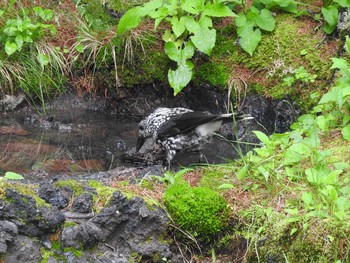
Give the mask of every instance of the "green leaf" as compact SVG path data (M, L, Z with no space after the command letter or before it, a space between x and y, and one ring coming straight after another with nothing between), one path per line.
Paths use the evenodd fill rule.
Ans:
M21 51L24 41L22 35L17 35L15 39L15 41L17 45L18 50Z
M296 228L292 228L290 232L290 236L291 236L296 232L297 232L298 229Z
M209 17L203 16L201 16L200 20L194 24L192 21L188 26L187 25L186 23L186 27L191 33L195 34L189 38L191 39L191 40L195 47L200 51L208 55L210 55L212 49L215 45L216 37L216 30L214 29L209 29L212 25L212 21ZM186 21L189 21L187 18Z
M304 144L302 143L295 143L285 151L285 164L289 164L296 163L310 156L310 148Z
M181 7L183 10L189 13L194 15L198 15L200 12L204 10L204 1L202 0L184 0L186 1L182 2Z
M240 36L240 40L239 42L241 46L246 52L252 56L252 55L261 39L261 33L259 29L253 30L253 28L249 26L241 31L239 35Z
M17 173L13 172L6 172L4 178L12 180L20 180L25 178L21 175Z
M344 139L348 141L350 141L350 126L348 125L346 126L343 128L342 128L341 132L343 136Z
M306 205L311 206L314 202L312 193L306 192L305 191L302 195L302 197L301 197L303 201Z
M253 131L253 132L261 142L268 146L269 145L271 145L271 141L267 135L260 131Z
M337 3L342 7L350 7L350 1L348 0L334 0L335 3Z
M120 34L124 33L124 32L137 27L140 23L143 16L142 15L140 11L143 9L140 7L134 7L136 8L129 9L121 18L118 24L117 33Z
M246 165L242 167L236 175L237 179L239 180L243 179L246 175L248 171L248 169Z
M274 30L275 26L275 20L271 13L272 12L267 9L262 9L259 15L255 17L254 22L262 29L270 32Z
M37 58L42 68L46 67L45 66L49 64L49 59L47 55L43 53L41 53L37 55Z
M171 86L174 90L174 96L176 96L190 81L192 77L192 71L193 65L191 62L187 62L187 63L179 65L179 67L174 71L170 69L169 68L168 75L168 79Z
M330 5L326 7L323 7L321 10L326 23L325 23L324 27L324 31L328 34L332 33L336 27L338 20L338 10L336 6L334 5Z
M225 184L220 184L222 185L218 186L218 189L232 189L236 187L232 184L227 183L223 183Z
M0 17L4 14L4 10L0 10Z
M214 17L228 17L235 16L235 14L229 7L222 3L212 3L208 2L205 6L205 8L203 14L204 15Z
M181 46L177 47L174 42L167 42L165 45L165 51L169 58L177 62L178 67L175 71L170 69L169 68L168 75L168 79L171 86L174 90L174 95L176 95L191 81L192 75L193 63L187 60L193 56L194 52L194 47L192 42L187 42L185 47L182 50Z
M154 15L154 13L157 9L158 8L162 6L163 2L162 0L153 0L151 1L146 3L142 6L138 6L130 9L123 15L119 22L117 32L119 34L121 34L128 30L135 28L140 24L142 17L152 14Z
M18 50L17 45L18 44L8 41L6 41L5 46L5 51L8 56L12 55L14 53Z
M76 51L80 52L78 53L83 53L84 51L84 45L80 44L79 44L74 47Z
M183 17L180 20L175 16L171 18L170 22L172 26L172 29L176 37L178 37L186 30L185 23Z

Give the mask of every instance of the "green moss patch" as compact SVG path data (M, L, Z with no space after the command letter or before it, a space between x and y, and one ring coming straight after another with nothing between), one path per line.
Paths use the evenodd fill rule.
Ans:
M227 219L228 215L227 204L223 197L216 192L206 187L190 187L188 183L182 180L181 180L168 188L165 192L163 200L168 211L176 223L180 228L190 232L194 236L200 240L204 241L208 241L226 227L228 223Z

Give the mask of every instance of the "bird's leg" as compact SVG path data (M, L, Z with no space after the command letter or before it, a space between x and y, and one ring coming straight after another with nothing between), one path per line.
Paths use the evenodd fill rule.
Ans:
M170 172L171 163L174 158L176 154L176 150L170 148L168 144L163 144L166 152L166 159L168 167L167 167Z

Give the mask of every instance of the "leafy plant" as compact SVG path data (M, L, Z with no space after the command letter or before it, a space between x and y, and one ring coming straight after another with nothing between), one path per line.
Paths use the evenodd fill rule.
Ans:
M4 177L2 177L7 179L14 180L21 180L25 178L21 175L17 173L13 172L6 172Z
M164 31L162 38L166 43L164 48L165 52L172 61L176 62L177 67L175 70L169 69L168 74L168 79L170 84L174 90L174 95L178 94L190 81L192 77L192 70L194 66L190 59L192 58L196 49L208 56L215 45L216 37L216 31L213 27L212 20L213 17L226 17L235 15L225 3L229 1L215 1L195 0L197 1L184 0L180 1L174 0L165 1L161 0L153 0L141 6L138 6L127 11L119 22L117 32L121 34L136 27L140 24L143 17L147 16L155 20L155 30L162 21L168 24L171 28Z
M350 7L350 2L346 0L325 0L324 3L324 8L323 6L321 10L324 20L324 30L327 34L331 34L335 29L337 25L339 16L339 10L342 6L342 8Z
M311 75L303 66L301 66L296 69L295 69L293 73L294 75L286 77L283 80L283 85L290 87L291 86L297 81L300 81L304 83L313 83L317 77L317 75L315 74Z
M32 9L36 17L36 21L26 15L22 17L18 17L14 19L7 19L5 25L0 30L0 42L4 49L7 55L9 56L18 51L20 52L25 45L29 43L33 43L43 37L46 33L46 29L50 29L49 30L52 36L56 33L56 27L52 24L46 24L41 22L51 21L54 18L52 10L48 9L43 9L38 6ZM40 63L44 58L44 54L37 57ZM0 14L4 14L6 10L2 10ZM15 1L12 1L11 4L12 6Z
M163 183L164 183L169 186L175 184L175 182L181 179L184 174L188 172L194 170L189 168L185 168L178 171L179 172L174 173L170 171L166 171L164 174L164 176L151 176L151 178L154 178L158 180Z
M62 89L65 74L69 71L68 64L60 50L43 41L45 37L54 35L56 32L56 26L50 23L54 19L54 14L52 10L36 6L29 8L25 8L17 1L11 0L1 6L0 13L0 81L2 82L1 91L15 93L18 89L27 94L35 106L38 98L43 106L47 97Z

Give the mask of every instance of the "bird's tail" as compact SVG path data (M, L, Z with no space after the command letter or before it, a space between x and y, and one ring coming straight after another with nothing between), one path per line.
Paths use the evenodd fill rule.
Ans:
M250 120L255 118L250 115L251 114L237 113L230 113L226 114L222 114L220 115L220 119L222 119L226 121L233 121Z

